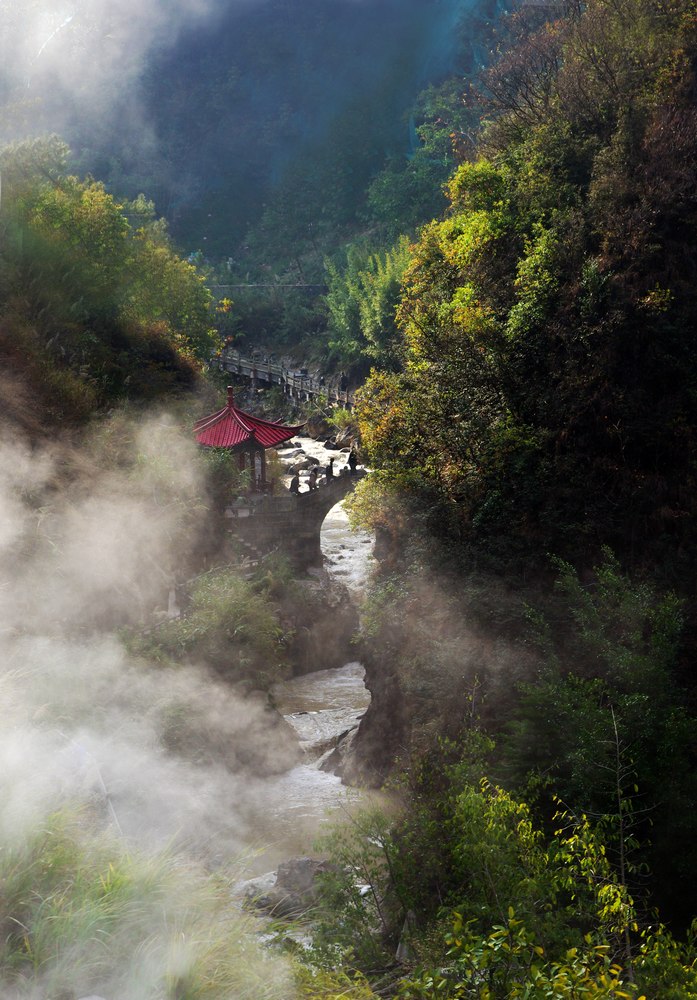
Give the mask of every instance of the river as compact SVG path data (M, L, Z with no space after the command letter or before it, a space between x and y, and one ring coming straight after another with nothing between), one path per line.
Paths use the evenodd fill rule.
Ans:
M343 733L356 726L369 704L370 696L364 684L364 670L360 663L351 661L339 668L318 671L278 683L271 691L274 704L297 734L305 759L287 772L265 781L256 818L261 838L273 832L250 861L250 874L258 874L267 871L288 857L312 854L312 844L322 826L343 809L350 809L366 798L365 793L344 786L339 777L320 768L322 760ZM321 531L321 544L325 569L330 579L345 585L353 601L360 602L373 563L371 535L363 531L351 531L343 505L339 504L328 513ZM295 439L305 454L315 457L324 465L333 454L339 459L340 451L325 449L323 445L309 438L300 437ZM253 817L250 828L257 826Z
M48 783L60 793L101 803L102 817L130 844L145 848L178 847L214 865L240 861L251 877L271 871L283 860L312 853L312 845L328 814L353 806L367 794L344 786L338 776L321 768L322 758L342 734L355 727L370 703L361 666L347 647L345 664L338 669L322 670L277 684L271 693L274 706L297 736L300 754L279 733L263 692L240 695L198 666L143 671L132 666L120 644L102 636L80 645L59 636L33 640L20 636L21 649L6 658L29 663L34 674L41 666L41 681L17 682L18 698L28 703L27 718L37 719L35 738L40 741L48 730L55 734L56 747L43 770L30 763L40 755L27 736L18 758L31 773L55 775ZM355 602L360 600L372 562L370 535L351 531L345 512L339 505L327 515L321 535L323 566L316 569L317 578L342 582ZM317 442L301 438L299 446L326 464L329 453ZM29 778L17 778L15 785L31 803ZM5 728L23 733L18 724ZM163 746L163 732L172 745Z

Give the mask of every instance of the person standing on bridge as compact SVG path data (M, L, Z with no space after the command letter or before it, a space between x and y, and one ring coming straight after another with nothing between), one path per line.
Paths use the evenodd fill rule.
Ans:
M335 458L331 457L329 463L327 466L325 471L325 475L326 485L329 486L331 485L334 475L334 464Z
M310 492L318 489L317 480L317 468L313 467L310 472L308 482Z
M358 461L355 446L351 448L348 458L348 463L350 470L350 475L355 477Z

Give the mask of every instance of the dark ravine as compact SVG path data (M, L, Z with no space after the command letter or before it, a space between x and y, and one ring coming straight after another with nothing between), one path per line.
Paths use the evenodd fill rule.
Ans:
M338 508L327 518L322 541L325 565L300 584L324 606L321 614L307 627L301 627L294 655L295 677L275 685L270 693L273 705L296 734L303 759L273 781L269 821L275 846L264 853L250 873L254 877L240 886L241 895L260 909L278 916L294 914L311 900L313 879L321 859L313 856L313 845L320 828L337 808L364 801L377 781L365 781L358 770L344 773L352 754L351 746L371 700L364 683L364 667L356 658L362 654L360 644L355 644L358 627L358 594L364 584L367 567L372 560L370 539L362 532L350 532L344 512ZM268 871L273 863L278 870Z

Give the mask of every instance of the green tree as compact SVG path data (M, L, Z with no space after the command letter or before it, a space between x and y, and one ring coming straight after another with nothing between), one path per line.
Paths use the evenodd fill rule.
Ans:
M78 414L78 396L83 393L82 417L99 402L122 395L147 396L190 385L212 346L210 295L196 269L178 257L169 243L164 225L153 218L153 206L143 197L122 206L101 184L89 178L83 181L66 173L67 151L57 139L11 146L0 153L3 180L2 225L5 237L0 255L0 276L2 300L3 350L21 355L24 368L33 372L36 382L51 381L50 409Z
M406 237L402 237L393 248L383 253L373 253L354 243L347 250L345 266L341 269L331 261L326 262L329 285L326 299L329 315L330 347L345 365L365 364L366 360L381 369L393 367L399 363L395 312L401 295L403 277L409 256L409 245Z
M574 561L593 561L604 542L635 565L661 565L666 575L679 574L694 555L694 436L697 419L692 391L696 299L689 272L686 234L695 216L694 153L697 135L689 108L695 40L686 3L667 10L651 1L617 5L598 0L549 25L533 25L514 52L488 74L492 115L475 158L459 167L449 185L450 212L422 229L405 275L397 320L403 334L404 379L394 384L393 408L415 435L412 447L398 439L397 450L368 427L375 409L369 395L382 393L382 381L369 382L364 397L365 435L374 442L373 462L390 476L422 479L425 497L439 495L441 531L454 558L498 568L517 564L525 573L550 550Z
M542 630L544 663L536 680L523 685L520 706L510 724L503 755L510 774L522 783L526 774L536 774L573 807L598 815L617 817L606 836L619 864L636 881L639 863L649 861L661 906L675 918L687 923L694 914L680 904L677 886L693 867L695 831L686 803L695 793L692 735L695 723L678 680L684 606L673 593L659 594L645 582L634 583L620 568L614 556L607 551L591 585L581 583L576 572L566 563L559 563L558 589L562 599L555 608L555 628L547 623ZM646 844L633 861L633 875L622 858L627 841L643 831Z

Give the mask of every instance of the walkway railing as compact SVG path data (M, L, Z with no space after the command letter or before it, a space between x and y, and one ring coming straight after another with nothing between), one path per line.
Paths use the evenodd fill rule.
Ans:
M329 405L339 405L351 410L354 404L354 394L347 388L342 389L340 381L335 377L313 376L302 369L291 369L282 364L243 356L241 352L225 347L216 361L220 370L248 378L255 384L279 385L285 393L294 399L309 400L313 398L326 400Z

